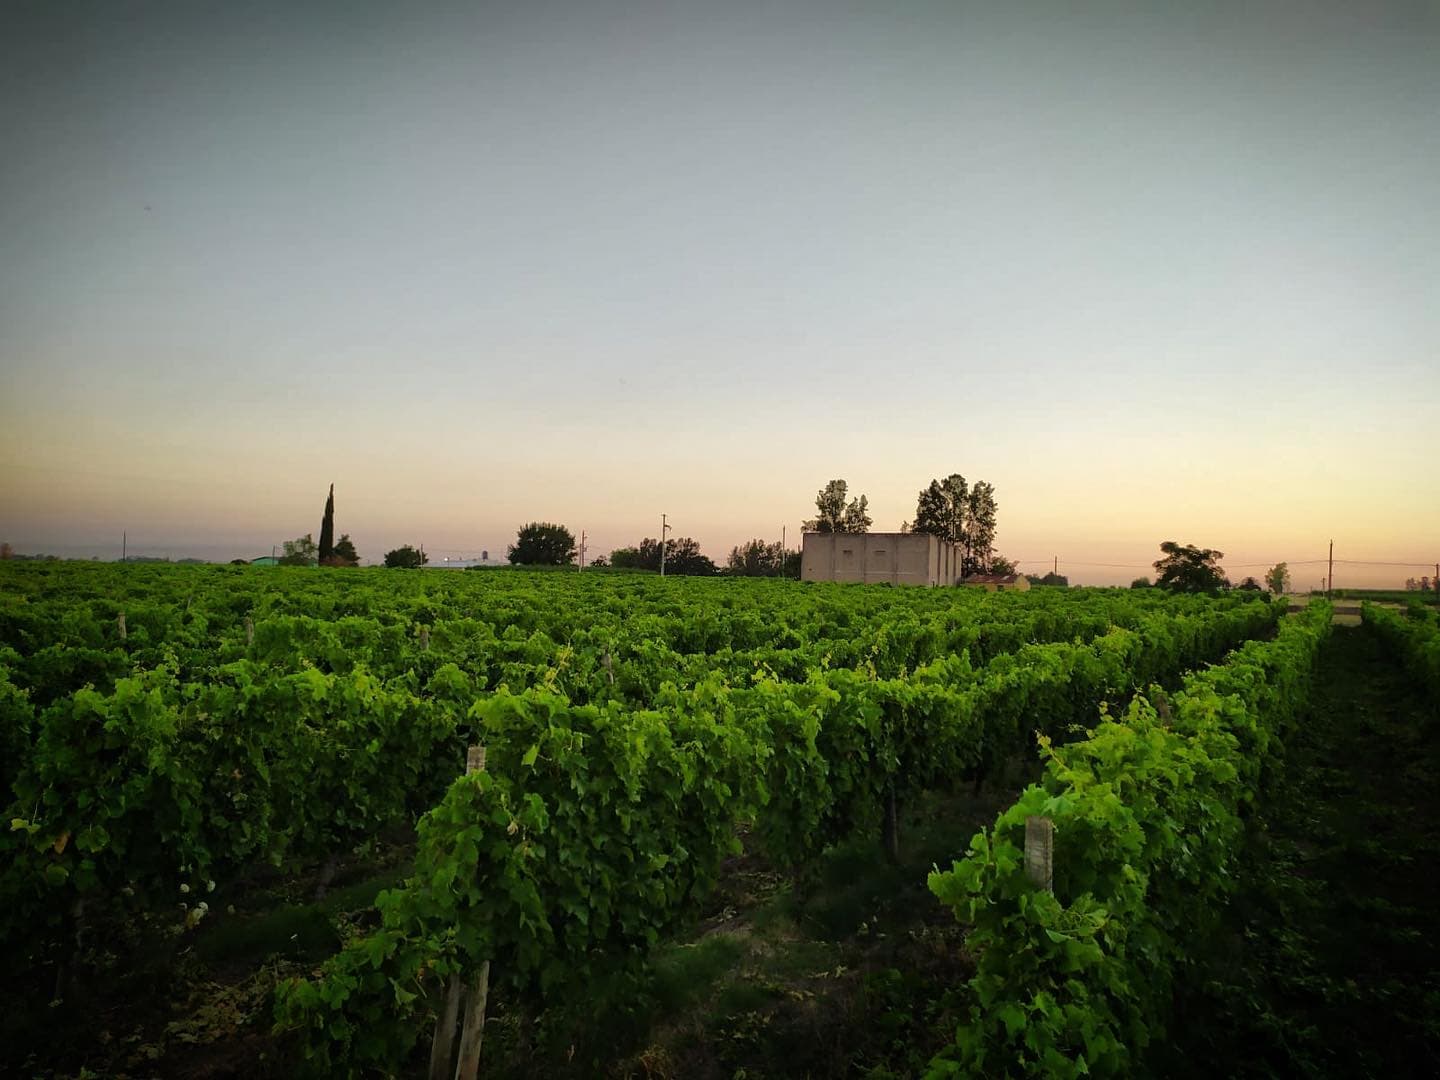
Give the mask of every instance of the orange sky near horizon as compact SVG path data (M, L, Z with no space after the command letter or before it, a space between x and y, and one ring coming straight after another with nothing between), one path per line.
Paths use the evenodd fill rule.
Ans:
M368 562L400 543L424 543L432 555L501 555L520 523L550 519L587 532L591 556L657 534L663 510L680 536L694 536L717 562L736 544L756 536L796 543L817 489L834 475L868 497L875 531L893 530L913 516L915 494L930 478L957 469L995 484L1000 506L998 548L1032 573L1047 569L1052 555L1075 583L1122 584L1146 572L1164 538L1221 549L1233 565L1325 558L1332 537L1341 559L1389 562L1435 557L1440 530L1440 500L1421 498L1413 479L1424 475L1427 441L1417 437L1411 451L1368 456L1336 442L1307 458L1276 437L1272 446L1229 455L1198 438L1131 436L1067 455L1062 440L996 432L970 455L981 467L940 461L940 441L912 431L900 437L768 456L752 443L747 449L700 443L659 465L650 462L641 439L566 461L556 452L529 457L481 439L467 447L460 432L432 432L449 453L364 445L363 432L339 430L323 440L335 464L312 466L276 440L137 431L101 424L38 455L19 453L46 440L23 421L0 436L0 530L20 549L114 556L121 532L128 531L131 552L250 558L282 540L317 530L327 484L336 483L337 531L350 533ZM1430 570L1342 565L1336 581L1385 587ZM1324 567L1296 568L1296 583L1319 583Z

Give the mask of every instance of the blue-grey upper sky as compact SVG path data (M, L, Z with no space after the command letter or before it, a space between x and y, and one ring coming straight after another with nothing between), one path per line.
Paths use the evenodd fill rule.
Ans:
M1328 539L1366 558L1433 558L1440 520L1433 464L1440 444L1440 4L558 4L7 4L0 48L0 533L22 548L105 551L122 529L158 548L247 555L317 526L326 485L336 482L340 522L368 556L413 539L439 550L501 550L520 522L540 518L587 529L598 551L655 534L662 509L717 557L744 538L794 533L822 483L838 475L869 496L877 528L897 528L927 480L956 470L997 485L1001 549L1013 557L1144 564L1167 537L1263 559L1316 556Z

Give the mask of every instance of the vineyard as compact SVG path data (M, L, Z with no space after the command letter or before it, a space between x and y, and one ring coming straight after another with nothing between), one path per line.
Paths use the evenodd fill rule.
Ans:
M1328 604L1296 614L1256 594L1185 598L1150 590L911 590L750 579L666 580L641 575L277 570L42 564L0 565L0 775L9 804L0 873L4 978L18 1000L0 1032L0 1069L34 1075L442 1075L483 1053L480 1073L669 1074L635 1047L592 1045L575 1035L575 1016L628 1015L668 958L693 956L746 867L810 888L842 852L871 851L921 892L928 926L953 925L937 977L874 1009L898 1034L850 1068L873 1075L1134 1075L1168 1037L1177 989L1235 889L1251 811L1284 763L1284 744L1308 708L1319 655L1332 631ZM1364 632L1440 696L1440 629L1433 616L1367 607ZM978 807L994 824L950 838L928 874L904 861L939 807ZM232 945L304 907L328 913L318 949ZM174 1005L173 983L237 988L219 1019L214 1002ZM205 1041L248 1045L243 1066L185 1054ZM1040 880L1026 838L1040 821L1053 839ZM194 977L193 966L229 942L227 972ZM125 1008L106 998L106 985L124 987Z

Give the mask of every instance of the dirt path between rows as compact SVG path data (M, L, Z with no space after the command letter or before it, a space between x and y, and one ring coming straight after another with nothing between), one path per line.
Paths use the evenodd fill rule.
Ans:
M1434 886L1440 850L1440 712L1366 630L1339 627L1321 654L1311 710L1287 742L1287 757L1257 809L1243 887L1232 906L1229 945L1210 958L1183 992L1176 1044L1160 1072L1180 1076L1430 1077L1440 1074L1440 901Z

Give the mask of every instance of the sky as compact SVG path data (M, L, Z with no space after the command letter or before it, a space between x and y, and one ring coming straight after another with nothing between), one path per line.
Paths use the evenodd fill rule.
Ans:
M1440 4L1149 4L781 3L10 3L0 43L0 536L18 550L117 558L123 532L133 553L247 558L318 527L328 484L336 484L336 524L371 562L399 543L423 543L434 558L502 552L520 524L539 519L586 531L591 555L658 534L661 514L717 560L749 537L796 540L818 489L836 476L867 497L877 531L913 518L918 489L954 471L996 486L1001 553L1088 583L1129 583L1170 539L1226 551L1228 568L1325 557L1396 563L1440 556ZM1425 568L1346 565L1336 584L1392 584Z

